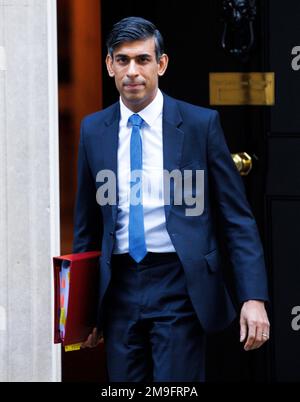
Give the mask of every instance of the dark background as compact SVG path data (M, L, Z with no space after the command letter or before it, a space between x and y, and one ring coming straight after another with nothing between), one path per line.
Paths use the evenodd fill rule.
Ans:
M171 1L128 1L124 3L108 0L102 0L102 36L104 41L113 23L124 17L132 15L141 16L154 22L163 35L165 42L165 50L170 59L168 70L160 82L160 88L169 95L197 105L209 107L209 72L269 71L265 69L264 44L260 39L264 24L264 10L258 7L258 14L255 23L256 40L248 62L241 62L224 51L221 45L221 41L224 25L222 18L222 1L199 2L188 0L183 3ZM221 115L221 119L231 153L247 151L253 158L254 168L250 175L243 180L263 237L264 211L265 146L263 126L265 117L265 107L249 106L228 106L217 108ZM237 319L230 328L223 333L210 336L208 341L207 370L208 381L246 381L251 380L266 381L269 376L269 360L266 355L268 347L246 354L239 342L239 324ZM103 107L110 105L119 98L112 81L103 70ZM228 281L233 289L229 263L227 263ZM103 42L103 60L105 60L106 48Z

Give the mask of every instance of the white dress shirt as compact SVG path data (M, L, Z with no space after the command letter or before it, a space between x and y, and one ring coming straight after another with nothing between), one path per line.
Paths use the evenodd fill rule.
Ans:
M147 251L154 252L174 252L175 250L166 228L163 193L163 150L162 127L163 95L159 89L156 97L147 107L138 113L144 121L141 131L143 155L143 202L145 237ZM128 118L134 113L128 109L120 98L120 114L118 156L118 181L119 199L116 232L116 239L113 254L128 253L129 248L128 241L129 213L130 187L130 146L131 128L128 124Z

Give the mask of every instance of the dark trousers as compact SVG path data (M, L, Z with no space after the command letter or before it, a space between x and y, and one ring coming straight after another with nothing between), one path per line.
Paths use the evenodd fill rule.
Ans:
M175 253L147 253L146 257L139 263L134 262L128 254L116 255L112 256L112 280L105 296L104 309L104 324L103 328L109 381L147 382L151 381L204 381L204 362L205 336L196 315L187 292L184 271L179 259Z

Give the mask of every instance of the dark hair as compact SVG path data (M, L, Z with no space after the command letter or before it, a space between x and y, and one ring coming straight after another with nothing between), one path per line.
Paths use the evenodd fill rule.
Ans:
M155 51L157 62L160 58L164 51L164 45L162 35L153 23L143 18L139 17L127 17L114 24L112 29L108 36L106 43L108 52L110 56L113 56L113 53L116 47L125 42L129 42L137 40L145 40L153 37L155 41Z

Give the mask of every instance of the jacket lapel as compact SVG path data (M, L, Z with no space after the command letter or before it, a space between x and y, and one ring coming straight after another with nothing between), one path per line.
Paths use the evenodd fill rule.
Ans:
M175 100L165 95L164 96L163 119L163 162L164 170L170 172L175 169L179 169L182 155L182 151L184 139L184 132L179 128L182 123L182 118L176 102ZM166 221L167 221L174 198L174 188L170 185L170 197L166 197L165 193L165 211Z
M118 142L119 123L120 117L120 112L119 101L113 107L110 114L107 118L105 122L106 129L104 131L102 136L103 158L103 164L104 168L112 171L115 175L116 181L116 185L117 203L118 205L118 166L117 162ZM113 205L112 207L113 221L116 221L117 215L117 205Z

